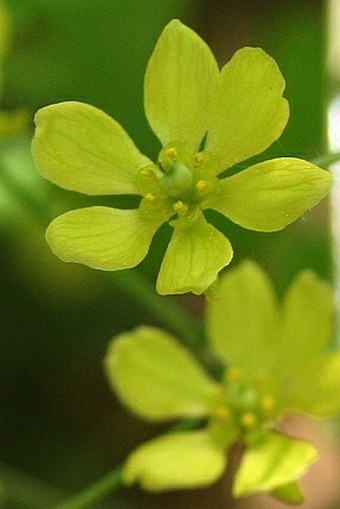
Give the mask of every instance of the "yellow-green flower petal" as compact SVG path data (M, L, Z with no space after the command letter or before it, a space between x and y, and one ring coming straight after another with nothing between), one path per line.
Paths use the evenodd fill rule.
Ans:
M211 51L202 39L192 30L177 20L173 20L166 26L159 39L148 64L145 77L145 109L148 120L153 130L163 144L166 145L171 142L180 141L187 144L188 148L193 151L198 150L201 141L207 130L211 104L214 95L218 74L217 64Z
M208 337L212 347L226 363L244 367L248 369L261 369L269 365L272 339L276 332L277 304L270 280L261 268L253 262L247 261L235 268L229 270L221 277L218 288L218 296L207 303L206 312L206 324Z
M207 290L211 284L215 282L219 271L224 267L230 263L233 253L230 242L217 230L204 219L202 214L194 222L185 227L175 226L173 234L162 263L158 277L156 288L160 294L182 294L187 292L191 292L195 294L201 294Z
M232 59L223 68L221 72L216 97L214 101L206 145L207 150L215 153L217 160L216 173L265 150L279 137L287 123L289 112L288 102L281 96L286 85L275 61L261 49L246 47L236 52Z
M137 482L145 489L154 492L174 489L195 488L211 485L222 476L226 463L226 457L224 449L214 444L207 431L195 431L193 432L181 432L174 434L161 436L137 448L129 457L123 471L123 478L128 485Z
M325 354L322 365L319 369L318 375L314 377L316 387L312 386L309 379L309 385L310 389L309 396L310 399L309 406L306 410L315 416L322 417L330 417L340 413L340 352ZM315 376L316 371L314 371Z
M280 343L281 347L290 352L291 359L289 359L287 369L292 362L298 367L303 365L311 359L318 358L331 338L332 318L335 311L335 306L333 292L329 284L322 280L311 271L307 270L298 275L286 293L283 304L282 313L282 323L280 329L282 336ZM277 364L281 365L282 359L279 359Z
M286 293L282 306L281 317L277 335L272 344L273 356L273 363L272 370L280 388L279 398L284 408L303 411L319 415L322 410L327 413L334 407L337 411L340 407L339 397L333 397L340 389L340 371L333 370L333 376L330 380L327 375L332 371L331 360L335 354L328 355L325 351L326 344L330 339L333 314L335 305L331 287L310 271L303 271L294 281ZM329 407L332 399L334 404Z
M139 264L147 254L153 236L163 220L146 217L138 210L123 210L97 206L69 211L53 220L46 232L46 238L53 252L63 261L80 263L93 268L112 271L130 268Z
M38 169L45 177L63 188L92 195L113 194L139 194L134 182L137 172L144 166L150 164L150 160L140 153L122 127L110 117L100 110L87 104L76 102L64 102L45 107L38 111L35 118L36 130L32 145L32 152Z
M331 174L306 161L293 158L280 158L262 162L221 181L221 193L209 206L220 212L236 223L251 230L267 232L281 230L300 216L309 208L317 204L329 192L332 182Z
M182 417L205 416L208 412L208 406L211 396L211 392L215 384L206 374L194 357L185 349L170 335L156 328L143 326L132 332L124 333L113 340L109 348L105 362L107 376L112 386L122 401L131 411L148 420L161 420Z
M306 361L301 355L299 358L300 366L295 360L292 354L287 350L282 359L282 368L277 361L274 371L274 375L280 383L279 387L280 391L276 398L280 400L283 410L292 410L304 412L315 417L331 417L340 413L340 352L319 354L319 358L315 358L313 363L308 360L308 347L306 347ZM289 365L289 360L292 360L292 366Z
M317 458L317 453L313 445L305 441L293 439L280 433L270 432L258 443L246 449L240 466L236 473L233 492L235 496L244 496L258 492L271 492L277 488L285 486L299 479L307 469Z

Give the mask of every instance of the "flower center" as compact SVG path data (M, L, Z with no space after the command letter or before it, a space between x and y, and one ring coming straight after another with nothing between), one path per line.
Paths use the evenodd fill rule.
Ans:
M277 415L278 411L276 402L271 392L268 381L269 379L266 373L260 372L251 377L246 377L241 368L235 367L231 367L227 372L221 385L221 391L216 400L218 403L212 413L211 423L213 432L222 440L229 435L231 429L245 440L248 440L254 434L271 426L272 422Z
M193 172L184 164L178 161L178 155L176 149L172 147L165 151L164 157L160 158L160 165L165 174L159 179L160 186L168 196L176 199L190 197L192 191L193 177Z
M205 203L208 197L218 189L219 182L217 178L209 176L209 155L203 152L191 154L182 143L172 143L161 150L158 160L158 164L151 165L140 170L137 176L137 186L143 196L141 207L146 213L154 215L156 211L161 212L169 218L176 213L179 219L186 221L191 221L196 218L200 210L206 208Z

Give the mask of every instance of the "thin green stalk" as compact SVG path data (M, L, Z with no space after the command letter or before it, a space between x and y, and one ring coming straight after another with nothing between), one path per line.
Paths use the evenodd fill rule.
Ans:
M62 503L57 505L52 509L86 509L96 502L101 500L116 490L123 486L121 474L121 468L117 468L97 482L71 498Z
M0 474L1 494L3 494L5 501L9 501L16 504L19 507L25 507L35 509L40 509L48 507L52 504L57 504L61 499L66 497L66 494L49 485L18 472L5 465L0 464Z
M41 200L35 197L32 192L27 192L26 188L16 181L7 170L7 169L1 166L0 171L0 176L1 184L14 202L15 202L19 210L24 210L29 212L30 216L34 218L38 223L46 225L52 220L51 214L49 212L49 207L46 206L46 203L42 203Z
M317 157L312 159L311 162L321 167L327 167L339 161L340 161L340 152L335 152L333 153L329 153L323 154Z
M110 273L113 283L118 286L152 316L156 319L159 324L169 329L180 336L188 344L195 346L199 345L201 334L200 326L199 322L187 315L176 303L171 297L159 297L154 288L138 270L130 270L127 272L120 272Z

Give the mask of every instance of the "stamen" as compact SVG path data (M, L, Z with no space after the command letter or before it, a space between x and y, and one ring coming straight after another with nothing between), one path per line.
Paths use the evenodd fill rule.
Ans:
M170 147L165 151L165 155L174 162L178 161L177 160L177 155L178 157L177 151L175 147Z
M146 168L141 169L139 173L141 176L149 178L153 176L154 176L154 171L150 168L146 167Z
M150 202L152 202L156 200L157 198L158 197L154 194L150 192L149 192L145 195L145 199Z
M252 428L256 425L257 421L257 419L256 415L252 412L246 412L241 416L240 421L240 425L248 429Z
M201 165L201 164L203 161L204 157L202 152L199 152L194 155L194 160L197 166Z
M188 206L185 204L180 200L173 204L173 208L176 213L181 214L185 214L188 210Z
M201 192L206 190L207 188L207 182L204 180L199 180L196 184L196 188L198 192Z

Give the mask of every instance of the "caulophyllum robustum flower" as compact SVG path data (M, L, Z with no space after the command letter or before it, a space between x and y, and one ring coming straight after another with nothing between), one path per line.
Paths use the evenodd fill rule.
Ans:
M122 402L135 414L150 421L158 422L176 419L198 419L195 429L165 434L141 445L130 454L123 469L123 479L127 484L138 483L146 490L159 491L171 489L194 488L211 485L222 476L228 461L228 451L232 444L240 441L244 446L244 453L234 478L233 495L237 497L259 492L267 492L285 501L296 503L304 499L297 482L318 455L312 444L277 431L277 424L287 415L298 412L319 418L335 415L340 409L340 354L329 350L334 305L331 287L307 269L295 278L281 302L277 298L270 280L260 267L251 262L244 262L239 266L230 270L220 278L219 299L213 299L206 304L206 331L210 348L225 367L222 376L217 381L205 371L196 359L169 334L155 328L144 326L113 339L106 356L105 365L108 380Z
M215 58L206 44L196 33L177 20L173 20L163 30L147 65L144 87L145 114L151 127L163 146L155 163L140 152L120 125L99 109L81 102L63 102L42 108L36 115L36 131L33 143L33 154L37 167L44 176L63 188L91 195L129 194L142 196L137 209L124 210L106 206L93 206L67 212L54 220L47 229L47 239L54 253L64 261L83 263L93 268L112 271L130 268L139 264L147 254L154 234L164 222L170 222L173 232L158 275L157 290L160 294L203 293L214 283L220 270L231 262L233 251L229 240L207 221L203 211L213 209L244 228L264 232L270 232L283 229L326 195L331 185L331 175L305 160L293 158L278 158L259 163L226 178L219 177L222 172L268 148L281 134L287 123L289 114L288 102L282 96L285 84L276 62L259 48L246 47L236 52L232 59L219 71Z

